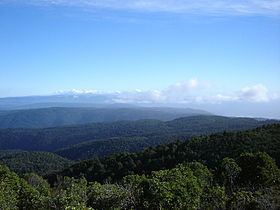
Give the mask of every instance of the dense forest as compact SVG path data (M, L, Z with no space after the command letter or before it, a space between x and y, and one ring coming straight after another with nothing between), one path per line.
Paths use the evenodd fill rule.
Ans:
M47 152L43 152L35 151L37 152L20 151L10 150L12 151L7 150L1 151L0 149L0 164L3 164L7 166L12 170L19 174L29 173L34 172L40 175L44 175L48 173L61 170L70 166L74 163L73 162L60 156L52 153Z
M128 147L121 147L123 148L122 152L132 152L136 151L135 148L139 151L143 149L143 145L147 146L153 146L170 142L175 139L186 140L193 136L198 135L209 134L217 132L221 132L225 130L229 131L250 129L267 124L278 122L273 120L262 120L262 121L250 118L233 118L218 116L193 116L189 117L181 118L166 122L157 120L122 121L107 123L96 123L83 125L37 129L0 129L0 149L4 150L11 149L16 149L32 151L49 151L53 152L57 150L67 149L71 146L80 147L80 145L75 145L89 141L99 141L99 147L101 142L107 140L112 141L112 138L117 137L122 137L114 140L120 139L122 140L121 145L125 141L127 141ZM77 154L72 155L77 159L86 158L91 158L97 154L92 153L88 153L88 156L77 157ZM136 145L132 145L131 141L131 137L140 137L135 143ZM108 154L108 152L99 152L97 155L103 156ZM139 141L142 137L142 142L139 144ZM91 151L95 151L95 149L91 147ZM72 158L69 154L66 158ZM62 154L67 154L65 150ZM74 151L70 147L70 151ZM137 149L137 145L140 145ZM130 137L126 140L124 139Z
M36 174L26 174L21 178L7 168L0 165L0 209L11 210L17 209L40 210L53 210L77 209L81 210L92 209L190 209L199 210L210 209L217 210L221 209L236 210L242 209L267 210L267 209L276 210L280 208L280 171L274 161L268 154L259 152L257 153L244 153L240 155L235 159L227 158L222 159L216 170L211 170L206 166L198 162L191 162L178 165L172 169L158 170L146 175L132 175L126 176L116 183L106 183L90 182L83 178L77 179L65 177L59 181L56 186L51 188L47 182Z
M133 174L148 174L153 171L167 169L174 167L179 163L197 161L201 162L211 169L216 169L223 158L227 157L234 158L238 157L241 153L248 152L256 152L260 151L265 152L275 159L277 164L280 165L280 124L273 124L247 131L227 132L219 133L206 136L194 137L190 140L185 142L177 141L172 143L149 148L137 153L122 153L109 156L101 159L97 158L80 162L58 173L52 174L47 177L51 183L56 182L60 177L67 176L79 178L80 177L84 177L90 181L97 181L101 182L112 181L117 181L125 176Z
M230 210L268 210L280 210L280 124L267 124L250 130L222 131L214 134L210 131L216 130L222 120L225 124L223 128L236 128L242 125L248 125L247 119L241 120L233 122L225 118L213 117L206 120L214 122L209 128L209 135L192 136L188 141L181 141L174 139L169 143L147 148L140 152L132 153L120 153L122 149L117 150L117 146L99 147L101 152L96 152L96 158L75 163L52 153L14 150L0 151L0 210L55 210L76 209L80 210L101 209L157 209ZM191 128L184 124L186 118L176 120L164 123L170 130L163 130L162 135L168 131L187 133ZM87 146L91 147L96 142L94 148L98 148L99 140L82 143L77 149L77 153L70 149L60 150L60 152L70 151L65 155L79 160L78 153L86 153ZM138 142L139 146L149 135L136 137L128 135L123 141L121 137L113 137L105 143L112 145L116 142L123 142L125 148L129 138L131 142ZM155 126L151 130L150 124L146 124L147 129L129 131L137 133L141 132L153 135L154 128L161 129L156 124L162 121L139 121L148 122ZM107 156L106 148L115 148L117 154ZM193 131L199 132L198 125L194 124ZM177 135L169 135L170 140L171 138Z
M59 150L55 151L55 153L63 157L74 160L89 159L96 157L104 157L113 154L124 152L135 152L143 150L148 147L155 146L159 145L162 141L161 136L157 137L150 138L144 137L139 137L116 137L103 140L93 141L89 141L78 144ZM166 144L169 141L173 141L174 139L170 137L169 139L165 138L164 140Z

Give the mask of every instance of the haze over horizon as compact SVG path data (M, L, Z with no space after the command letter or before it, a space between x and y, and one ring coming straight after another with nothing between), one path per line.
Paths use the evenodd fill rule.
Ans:
M129 1L85 0L76 1L66 0L0 0L0 98L36 95L48 96L46 95L101 96L113 103L179 106L197 108L224 115L280 118L280 41L280 2L276 0L227 1L217 0L212 1L154 0L147 1L133 0Z

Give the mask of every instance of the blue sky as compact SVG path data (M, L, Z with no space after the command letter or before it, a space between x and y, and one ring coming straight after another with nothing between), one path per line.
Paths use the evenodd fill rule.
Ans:
M129 1L121 0L82 0L78 1L64 0L21 0L0 1L0 97L32 95L43 95L69 91L77 93L105 93L117 91L126 92L124 99L137 97L141 91L141 98L158 102L166 101L170 102L191 100L199 102L206 101L228 101L245 100L253 102L268 102L279 98L280 86L280 2L275 0L268 1L264 0L239 1L215 0L211 1L201 0L193 1L187 0L155 0L145 1L133 0Z

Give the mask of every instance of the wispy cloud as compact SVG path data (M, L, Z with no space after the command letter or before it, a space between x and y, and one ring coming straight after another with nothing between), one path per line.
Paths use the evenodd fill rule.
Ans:
M81 90L63 91L57 92L57 94L61 94L74 95L76 98L80 95L91 97L89 96L103 96L107 99L112 103L149 103L151 104L156 103L189 104L217 104L225 102L239 102L262 103L271 101L279 98L279 95L268 90L268 88L261 84L245 87L240 90L222 94L214 90L208 82L202 81L194 79L187 80L175 83L164 89L160 90L145 90L123 91L106 92L102 91L94 90Z
M40 5L59 5L63 6L84 7L94 9L99 9L126 10L132 10L148 12L158 12L181 13L220 15L280 15L280 0L2 0L2 2L21 2Z

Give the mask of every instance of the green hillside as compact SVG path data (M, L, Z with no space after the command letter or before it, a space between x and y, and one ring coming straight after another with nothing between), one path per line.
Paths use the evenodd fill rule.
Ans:
M226 157L237 158L241 153L248 152L256 152L260 151L265 152L275 159L277 164L280 165L280 124L274 124L252 130L246 131L230 132L226 132L199 137L192 138L192 140L184 142L176 142L169 144L147 149L138 153L126 153L109 156L102 159L94 159L80 162L60 172L48 176L49 182L54 183L59 176L68 176L77 178L83 176L90 181L98 181L103 182L107 180L119 180L123 177L132 174L148 174L153 171L158 170L171 168L180 163L195 161L199 161L214 169L218 166L222 159Z
M240 130L244 130L275 122L274 120L261 121L250 118L232 118L217 116L193 116L165 122L157 120L122 121L109 123L96 123L84 125L38 129L0 129L0 149L18 149L30 151L53 151L57 150L87 141L102 140L115 137L120 137L124 138L129 137L145 137L145 144L153 146L156 139L158 145L159 144L169 142L171 136L173 140L180 139L187 139L195 135L210 134L216 132Z
M54 154L46 152L37 152L15 151L0 151L0 164L6 165L7 166L12 170L18 173L19 174L29 173L34 172L41 175L55 171L61 170L73 164L73 162Z
M170 142L174 140L172 137L168 138L160 137L162 136L156 137L157 136L153 137L116 137L103 140L93 141L89 141L78 144L65 148L59 150L55 152L57 154L61 156L66 158L75 160L88 159L96 157L102 157L117 153L124 152L135 152L140 151L148 147L155 146L164 143Z
M47 176L49 183L35 173L23 174L19 171L20 176L4 166L0 164L0 209L10 210L19 209L41 210L74 209L149 209L162 210L175 209L182 210L187 209L200 210L204 209L215 210L233 210L244 209L265 210L269 209L276 210L280 209L280 171L279 167L280 159L280 124L274 124L246 131L226 132L199 137L195 137L191 140L186 142L177 142L148 149L139 153L118 154L101 159L97 159L80 162L60 172L56 172ZM0 153L0 158L21 154L16 160L10 162L10 167L18 166L17 162L21 160L38 160L43 163L45 159L38 156L43 155L49 163L53 160L48 158L48 153L29 153L17 151L6 151L6 153ZM36 167L30 168L30 172L36 172ZM47 170L45 166L41 164L42 170Z

